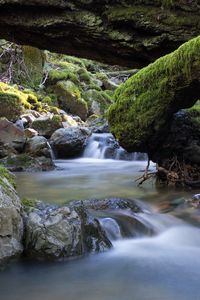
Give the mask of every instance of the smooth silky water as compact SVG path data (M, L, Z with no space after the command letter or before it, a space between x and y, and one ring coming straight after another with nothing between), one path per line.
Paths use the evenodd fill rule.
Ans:
M182 198L189 199L196 191L173 191L169 189L157 189L152 182L147 182L140 188L134 180L143 173L146 165L146 161L127 161L93 158L82 158L73 160L55 160L58 169L51 172L17 174L18 191L21 197L35 198L52 203L65 203L73 199L83 199L110 197L118 197L138 199L138 204L143 207L144 213L138 214L137 219L157 234L153 236L149 236L144 232L139 233L135 238L125 238L121 232L120 223L116 223L111 215L105 216L101 220L102 225L113 240L113 249L104 253L91 255L74 260L50 263L36 263L25 261L12 264L0 273L0 300L20 300L24 299L37 300L139 300L200 300L199 280L200 276L200 229L189 223L190 218L185 218L185 211L179 211L178 217L170 213L159 213L162 209ZM126 230L131 233L131 219L130 212L119 212L121 221L127 221ZM190 216L195 214L195 210L190 210ZM151 168L155 168L152 163Z

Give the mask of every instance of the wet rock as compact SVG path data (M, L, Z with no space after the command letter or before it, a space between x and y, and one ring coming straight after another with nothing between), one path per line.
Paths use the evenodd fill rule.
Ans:
M82 127L68 127L70 128L59 129L55 131L51 137L50 142L51 145L55 153L58 158L68 158L75 157L79 156L83 152L86 141L86 140L90 134L90 130L86 128Z
M142 212L142 209L137 202L137 201L131 199L115 198L107 198L103 199L93 199L81 201L74 201L70 203L75 207L81 206L84 203L84 205L87 209L100 210L105 210L130 209L132 212L137 213Z
M40 203L33 207L26 207L25 222L25 234L24 238L25 244L25 252L27 255L37 259L62 259L66 257L76 256L85 254L89 252L97 252L102 251L111 247L111 243L106 237L98 221L88 215L88 213L81 205L75 209L71 206L56 207L51 205L47 205Z
M12 258L18 257L22 253L23 249L22 245L23 223L21 213L21 205L19 197L18 197L14 188L12 184L13 180L12 176L2 167L0 167L0 266L7 261Z
M40 156L44 156L50 158L51 156L51 152L49 144L46 138L42 136L36 136L27 140L25 148L26 153L28 153L32 156L36 157Z
M25 219L25 227L26 229L24 238L25 240L25 250L27 255L39 259L53 259L66 257L75 256L82 254L81 241L81 222L76 212L72 211L67 207L57 208L51 207L47 207L40 209L32 209L27 215Z

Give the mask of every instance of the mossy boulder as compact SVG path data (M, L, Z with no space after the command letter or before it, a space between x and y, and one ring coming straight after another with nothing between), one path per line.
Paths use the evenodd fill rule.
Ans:
M0 113L0 117L5 117L9 120L11 121L15 121L19 118L22 113L23 109L21 102L18 96L13 94L5 93L0 92L0 108L1 106Z
M89 113L92 114L103 114L107 108L111 105L112 101L112 99L109 94L105 91L99 91L95 89L91 89L83 93L83 96L86 101L87 101L89 108Z
M200 94L200 36L186 43L179 48L174 52L159 59L154 63L143 69L129 79L116 90L115 95L115 102L110 108L108 114L108 118L111 130L122 146L129 151L136 151L147 152L151 155L157 147L161 145L165 139L174 113L183 108L191 107L197 100Z
M60 81L56 84L55 88L55 92L58 98L59 106L64 110L69 113L79 116L82 120L86 120L88 113L88 109L87 104L81 97L81 93L78 87L71 81L67 80L68 81Z
M51 158L48 158L44 156L37 157L37 158L31 156L31 155L24 153L26 154L15 155L11 155L5 158L0 161L9 170L13 172L20 172L18 171L27 172L46 171L48 171L54 169L54 165Z
M39 135L44 136L48 138L53 134L53 132L60 128L62 128L62 117L59 115L49 115L51 116L46 115L48 116L37 118L32 124L32 128L36 130L37 131Z
M23 109L37 109L39 103L38 102L37 96L30 90L25 90L23 91L19 90L18 86L14 85L13 86L2 82L0 82L0 97L2 98L1 103L2 108L0 112L1 117L2 116L7 117L6 114L8 115L8 119L13 120L16 120L16 116L17 117L22 113ZM10 112L11 116L11 119L9 117L9 110L12 112ZM6 111L6 107L7 105L7 109ZM3 112L3 108L4 106L4 110Z
M36 87L40 84L41 84L43 76L43 70L45 59L45 57L44 52L34 47L28 46L23 46L22 49L24 62L26 69L26 73L27 77L26 78L26 83L31 87Z

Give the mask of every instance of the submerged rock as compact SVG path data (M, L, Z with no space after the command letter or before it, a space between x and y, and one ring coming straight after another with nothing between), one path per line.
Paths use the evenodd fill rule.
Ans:
M80 156L83 151L86 141L86 140L90 134L90 130L86 128L82 127L71 127L67 128L62 128L55 131L51 137L50 142L52 147L55 152L56 156L59 158L70 158Z
M13 175L9 174L7 170L0 166L0 266L7 261L12 258L18 257L22 253L23 249L22 244L23 227L22 214L22 209L19 197L17 195L13 185Z

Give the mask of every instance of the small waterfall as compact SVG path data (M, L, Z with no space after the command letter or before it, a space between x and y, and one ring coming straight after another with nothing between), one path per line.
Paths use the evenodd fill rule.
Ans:
M113 135L109 133L93 133L90 138L89 138L84 152L83 157L92 158L106 159L125 160L131 161L134 160L147 160L147 155L143 153L129 153L121 147L115 139Z
M134 213L129 209L122 210L115 210L105 211L97 216L101 225L105 231L109 239L113 241L125 238L135 238L149 236L154 236L158 235L175 226L178 226L186 224L181 220L176 218L176 217L169 215L157 213L150 210L146 210L142 212Z
M54 160L55 160L55 155L51 146L49 142L47 140L47 145L50 155L51 159Z

